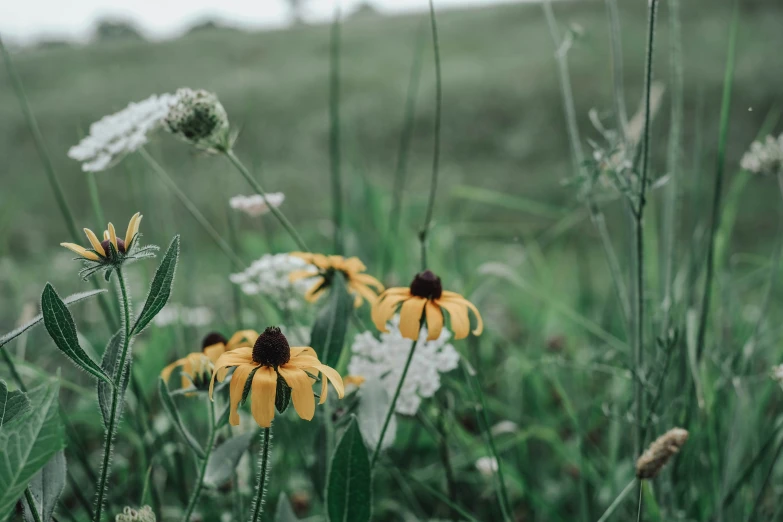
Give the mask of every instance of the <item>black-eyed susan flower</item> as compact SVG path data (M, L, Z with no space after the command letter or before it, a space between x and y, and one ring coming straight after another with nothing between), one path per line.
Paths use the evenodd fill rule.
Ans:
M348 292L354 296L354 306L358 308L362 304L362 300L366 300L372 305L378 297L377 293L383 290L383 284L375 278L365 273L366 267L358 257L345 258L338 255L327 255L299 252L294 252L289 255L297 257L314 266L319 270L315 276L311 270L299 270L291 272L289 276L291 282L306 278L316 277L315 284L305 293L305 299L311 302L315 302L331 284L335 273L339 271L344 275Z
M113 269L126 262L149 257L154 257L154 252L159 248L151 244L144 247L139 247L139 228L142 217L141 213L135 213L131 219L124 237L118 237L114 225L110 222L103 235L103 240L100 240L92 230L85 228L84 232L92 248L85 248L77 244L64 242L60 244L78 255L81 260L85 261L85 267L80 273L81 277L86 278L99 271L106 270L108 277Z
M428 330L428 340L435 340L440 336L444 323L444 309L448 314L455 339L466 338L470 330L469 309L475 316L478 325L473 331L473 335L480 335L483 330L483 321L476 307L461 295L454 292L443 290L441 279L428 270L416 275L409 287L390 288L383 292L372 307L372 319L380 332L388 332L386 322L400 309L400 332L405 339L418 340L422 321L425 317Z
M245 389L248 389L252 415L260 427L269 428L273 419L278 394L290 388L291 398L296 412L302 419L309 420L313 419L315 408L315 395L312 387L320 373L322 382L320 404L326 402L328 389L327 381L331 382L341 399L344 395L344 387L342 379L336 371L320 362L314 350L309 347L290 347L286 338L278 327L268 327L256 340L253 346L237 348L226 352L217 359L210 387L210 397L212 397L215 380L222 383L230 369L235 368L230 385L230 413L229 422L235 426L239 424L238 406L244 399Z

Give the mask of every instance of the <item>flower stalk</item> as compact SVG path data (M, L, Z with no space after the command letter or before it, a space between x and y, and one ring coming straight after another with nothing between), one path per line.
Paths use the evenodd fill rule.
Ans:
M263 512L267 486L267 481L269 470L269 457L272 433L271 426L263 429L263 444L260 457L260 464L258 481L252 515L251 522L258 522Z
M199 475L182 520L185 522L189 522L193 512L198 502L202 492L207 468L210 456L215 444L217 429L215 421L215 411L214 402L209 399L208 404L209 423L210 427L207 443L204 449L204 454L199 471Z

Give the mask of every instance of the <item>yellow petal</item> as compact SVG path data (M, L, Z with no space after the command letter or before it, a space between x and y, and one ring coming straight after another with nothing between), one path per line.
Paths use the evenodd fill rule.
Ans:
M314 380L310 378L304 370L287 366L289 365L283 365L278 367L278 371L288 385L292 390L292 399L295 409L300 417L305 420L312 420L315 410L315 401L312 386Z
M413 340L417 340L419 336L422 316L427 299L422 297L414 296L404 302L401 308L400 315L400 321L399 326L401 335L405 338Z
M386 323L394 314L396 308L399 303L411 297L409 291L408 293L399 295L395 294L389 295L384 298L383 295L373 303L371 314L372 319L378 330L382 332L387 332Z
M176 367L184 363L185 359L179 359L165 367L161 372L161 376L166 383L168 383L171 374Z
M476 328L474 329L472 333L477 336L483 332L483 320L476 306L472 303L463 297L457 294L456 297L447 297L445 301L451 302L455 302L463 305L469 308L473 313L476 318L477 324ZM440 302L444 301L444 299L441 299Z
M323 404L326 400L328 386L326 385L327 377L329 382L331 382L337 392L340 399L343 399L345 393L343 380L337 371L330 367L319 363L316 367L322 374L322 393L320 403Z
M291 360L294 360L299 357L310 356L315 357L317 360L317 355L314 349L310 347L291 347L290 350L291 356Z
M108 224L109 237L110 241L114 245L115 249L118 249L118 246L116 232L114 227L112 223Z
M104 250L102 246L100 241L94 233L94 232L87 228L83 228L85 234L93 248L97 252L99 256L104 256Z
M270 367L260 367L256 372L252 383L251 400L251 412L258 425L266 428L270 427L274 417L277 375Z
M382 291L384 289L384 285L380 281L373 277L367 274L357 274L352 277L354 281L370 286L375 287L378 291Z
M309 302L313 302L317 301L319 297L323 294L323 292L326 288L325 284L325 279L322 277L318 277L315 284L305 293L304 298Z
M137 222L140 221L141 214L137 212L132 217L127 228L125 239L124 240L127 249L130 244L138 229Z
M245 385L252 370L256 368L256 366L251 364L243 364L236 367L230 385L230 414L229 421L232 426L236 426L239 425L238 405L242 397Z
M428 340L436 340L440 336L443 325L443 316L442 312L438 306L431 302L428 302L425 309L428 333Z
M87 250L80 246L72 243L61 243L60 245L72 251L78 255L84 258L95 261L100 261L100 257L96 254Z
M350 375L344 378L343 381L345 386L352 385L359 387L366 381L366 377Z
M109 240L109 234L108 230L105 230L103 236L104 236L104 240Z
M464 304L450 300L437 300L436 304L448 311L452 330L454 331L455 337L456 340L466 338L470 330L470 324L468 316L468 309Z
M378 298L377 294L368 286L364 284L355 281L351 281L348 285L348 289L354 292L359 299L354 304L356 309L360 306L362 301L361 298L362 296L371 306Z
M218 361L219 357L226 351L226 345L222 343L217 343L203 348L202 353L214 364Z
M218 358L215 367L209 389L210 399L212 397L215 379L221 382L225 379L229 368L243 364L252 364L252 348L242 348L226 352Z
M240 347L252 347L255 343L259 336L258 331L248 329L238 331L230 338L226 345L226 350L233 350Z

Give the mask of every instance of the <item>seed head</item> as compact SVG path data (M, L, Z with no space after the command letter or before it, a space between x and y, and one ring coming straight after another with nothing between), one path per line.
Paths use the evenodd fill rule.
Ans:
M112 243L107 239L103 241L102 240L101 245L107 258L111 256L111 249L110 244ZM120 253L126 253L126 247L125 243L123 239L117 238L117 251Z
M668 462L672 456L679 452L680 448L684 445L688 438L689 434L687 430L680 428L672 428L653 442L649 447L638 459L636 465L636 476L640 479L651 479L656 477L660 471Z
M194 90L187 88L181 88L175 94L177 101L171 109L165 121L168 130L183 139L205 150L217 150L228 143L229 122L226 112L216 95L204 90Z
M252 358L255 363L274 368L276 368L287 363L290 359L290 347L286 338L278 327L268 327L258 338L253 348Z
M218 332L211 332L205 336L202 342L202 350L208 347L213 345L222 343L223 344L227 344L228 341L225 336Z
M441 279L429 270L426 270L416 275L410 286L410 291L414 296L423 297L429 299L437 299L441 297L443 289L442 286Z

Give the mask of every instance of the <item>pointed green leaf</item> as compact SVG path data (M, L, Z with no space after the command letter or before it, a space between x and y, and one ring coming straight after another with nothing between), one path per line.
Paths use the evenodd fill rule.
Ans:
M132 335L138 334L145 328L167 303L170 296L178 259L180 247L180 238L178 234L174 238L168 248L158 268L151 284L149 292L143 308L132 330Z
M112 337L105 348L101 365L102 369L113 379L115 374L122 346L122 340L123 332L121 328ZM98 381L98 400L102 416L104 427L108 427L111 411L111 407L113 387L102 381ZM121 385L120 397L117 414L118 418L121 414L124 403L124 398L130 378L127 374L131 359L130 345L128 351L124 365L124 369L120 377Z
M30 410L11 423L5 425L0 432L0 503L0 520L7 520L24 491L37 472L42 469L53 455L65 447L63 430L58 410L59 382L52 380L30 391L28 395L31 405Z
M289 405L291 397L291 389L282 377L278 375L275 399L275 406L279 413L284 413Z
M52 519L56 505L63 490L66 482L66 461L63 451L58 451L41 470L33 478L29 485L30 490L35 501L36 507L42 521L48 522ZM30 510L26 501L25 502L24 517L26 522L36 522Z
M355 416L351 420L335 450L331 463L326 490L327 500L327 511L330 522L367 522L371 519L372 505L372 493L370 463Z
M9 391L5 381L0 380L0 429L16 417L25 413L30 409L30 401L26 394L18 390L13 391Z
M390 397L380 380L370 379L362 385L359 391L360 400L357 412L358 423L361 434L368 448L374 449L377 445L385 420L386 415L391 405ZM396 416L392 415L384 437L383 444L381 449L385 449L393 445L397 427Z
M299 519L297 518L295 513L287 496L281 492L277 505L274 522L298 522Z
M164 409L177 430L196 454L199 458L203 459L205 455L204 451L198 442L183 423L176 406L169 392L168 386L162 378L159 378L159 392Z
M209 458L204 478L204 484L211 487L219 487L228 481L231 477L238 464L241 457L248 449L256 434L255 430L229 439L213 451Z
M343 348L353 304L353 298L348 294L343 274L339 271L334 274L332 279L328 298L316 318L311 334L311 346L317 353L323 364L333 367L337 365Z
M105 381L111 385L112 381L99 365L87 355L79 344L75 323L66 305L60 298L52 286L48 282L42 294L41 307L45 326L50 336L54 341L58 348L78 366L94 376Z
M7 344L44 320L42 314L38 314L34 318L20 326L14 330L0 337L0 348ZM70 305L86 299L93 296L106 292L105 288L71 295L62 300L66 305Z

